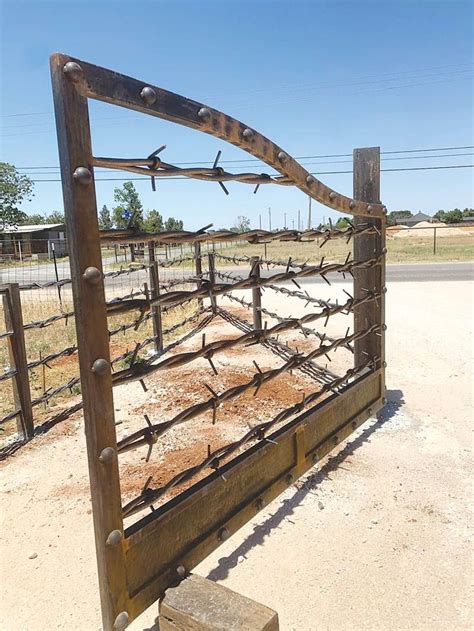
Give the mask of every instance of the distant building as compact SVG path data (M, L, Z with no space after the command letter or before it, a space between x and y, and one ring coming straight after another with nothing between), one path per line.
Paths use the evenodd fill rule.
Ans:
M25 258L52 258L52 252L53 248L57 256L64 256L68 254L64 222L58 224L21 225L19 226L5 229L0 232L0 258L11 258L22 260Z
M418 212L417 214L411 217L404 217L399 219L397 223L410 227L420 222L436 222L436 219L421 212Z

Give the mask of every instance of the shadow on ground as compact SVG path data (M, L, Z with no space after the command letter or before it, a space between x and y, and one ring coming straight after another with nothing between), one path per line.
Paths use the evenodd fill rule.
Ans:
M404 404L403 393L399 390L388 390L387 395L387 404L378 414L376 419L351 441L346 443L345 447L334 456L330 456L325 464L317 471L306 478L303 484L292 497L284 500L278 510L261 524L256 525L252 533L228 556L220 558L216 567L209 572L206 578L216 581L226 578L229 574L231 569L237 565L239 557L244 557L254 547L262 544L265 538L285 520L290 516L310 491L316 487L334 471L350 456L360 447L383 425L389 422Z

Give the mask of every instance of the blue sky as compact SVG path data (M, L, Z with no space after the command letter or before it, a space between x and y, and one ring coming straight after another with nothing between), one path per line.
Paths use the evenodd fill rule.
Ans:
M2 0L1 160L13 163L36 180L58 178L58 163L48 59L52 52L61 51L163 87L216 107L262 132L294 156L349 155L354 147L381 145L382 151L474 146L472 112L472 2L412 1L345 2L299 1L148 1L57 2ZM263 185L255 196L251 186L230 182L230 196L225 196L219 186L204 182L172 180L159 182L154 194L148 181L135 182L145 207L184 219L186 229L194 229L211 222L217 227L230 226L238 215L247 215L257 227L260 213L266 228L269 206L272 210L273 227L283 226L283 212L290 227L299 209L304 216L309 201L299 190ZM199 132L109 105L90 103L95 155L144 157L163 143L168 146L162 158L170 163L212 161L220 148L223 160L240 160L252 157L234 147ZM427 212L472 205L472 169L383 172L382 176L382 200L390 210L406 208ZM382 168L474 164L472 153L472 149L410 154L383 154ZM61 182L36 182L33 201L22 206L27 213L62 210ZM302 159L311 172L351 170L351 157ZM329 174L317 176L334 189L351 196L352 174ZM113 188L121 182L97 181L98 204L113 206ZM319 204L312 205L315 222L334 214ZM96 173L96 180L106 177L128 177L119 173ZM258 171L269 169L256 163L251 165Z

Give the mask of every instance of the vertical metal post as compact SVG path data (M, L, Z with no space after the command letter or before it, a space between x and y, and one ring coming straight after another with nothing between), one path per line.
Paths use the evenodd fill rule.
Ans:
M262 330L261 298L261 289L258 285L257 287L252 288L252 295L253 317L254 330ZM251 270L250 271L250 276L255 279L260 279L260 258L257 256L255 256L250 259Z
M6 330L13 332L8 338L8 348L11 368L14 368L17 374L12 379L14 402L15 408L21 410L21 417L17 417L17 431L23 433L25 438L31 438L34 434L34 427L29 380L29 375L27 365L27 358L24 334L23 321L19 287L18 283L5 285L5 292L3 296L3 305Z
M124 627L129 618L125 557L124 532L122 513L114 413L107 318L93 170L93 161L87 99L83 94L84 80L81 66L62 54L53 54L50 59L67 234L70 251L71 272L86 438L103 622L105 631Z
M215 284L215 256L213 252L209 252L208 256L209 276L210 297L212 309L215 314L217 310L217 304L216 299L213 293L213 289Z
M437 231L436 227L434 227L434 231L433 248L433 255L436 255L436 243Z
M195 242L194 247L195 269L196 276L198 280L197 281L197 288L199 289L202 285L202 263L201 242ZM199 297L198 302L199 309L203 307L203 299Z
M367 291L382 295L375 300L363 304L356 309L354 315L354 328L355 332L365 329L375 324L379 324L381 329L378 334L368 335L355 343L355 366L360 366L370 358L376 359L376 366L382 370L382 397L385 392L385 378L384 374L385 358L385 250L386 215L380 218L364 217L360 216L354 218L356 226L373 225L379 232L374 234L357 235L354 240L354 260L366 260L380 257L380 264L367 269L359 269L354 271L354 298L361 298L367 296ZM354 195L354 199L369 203L380 203L380 147L354 149Z
M150 285L150 297L152 300L156 298L160 295L159 282L159 271L158 264L156 260L155 246L155 242L151 241L148 245L150 269L149 267ZM163 350L162 316L161 311L161 307L158 305L153 305L151 309L153 328L153 333L155 341L155 349L158 353Z

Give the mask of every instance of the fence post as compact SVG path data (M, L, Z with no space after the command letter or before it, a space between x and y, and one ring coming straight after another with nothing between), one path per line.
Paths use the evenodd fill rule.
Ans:
M3 296L3 305L6 329L13 332L8 338L8 344L10 363L18 373L12 378L15 407L21 410L20 422L17 421L17 428L23 432L26 439L34 436L34 428L27 360L19 286L17 282L5 286L6 292Z
M194 247L195 269L196 275L198 279L197 282L197 289L201 288L202 284L202 275L201 242L195 242ZM203 299L199 297L198 302L199 308L202 308L203 304Z
M156 260L155 247L155 241L150 241L148 245L149 257L149 262L150 266L149 270L150 280L150 296L152 300L157 298L160 294L159 283L159 273L158 264ZM158 304L151 307L153 330L155 341L155 349L157 353L163 350L162 315L161 312L161 308Z
M382 381L382 397L385 396L385 277L385 239L386 217L384 214L381 218L361 217L354 217L355 226L373 225L379 232L374 234L356 235L354 239L354 259L359 261L380 257L381 263L371 268L354 270L354 295L355 299L367 296L367 291L372 291L381 296L375 300L367 302L355 309L354 316L354 332L359 331L378 323L381 328L380 333L368 335L355 342L355 367L365 364L368 358L376 358L376 366L381 369ZM370 203L380 203L380 147L354 149L353 160L353 171L354 199Z
M262 330L261 300L261 289L258 285L257 287L252 288L253 321L254 326L254 330ZM260 279L260 257L255 256L250 259L251 270L250 271L250 276L255 279Z
M434 231L433 248L433 255L436 255L436 241L437 231L436 227L434 227Z
M213 252L209 252L208 256L209 268L209 274L210 296L211 304L213 313L216 313L217 309L217 305L215 296L213 294L213 288L215 284L215 258Z

